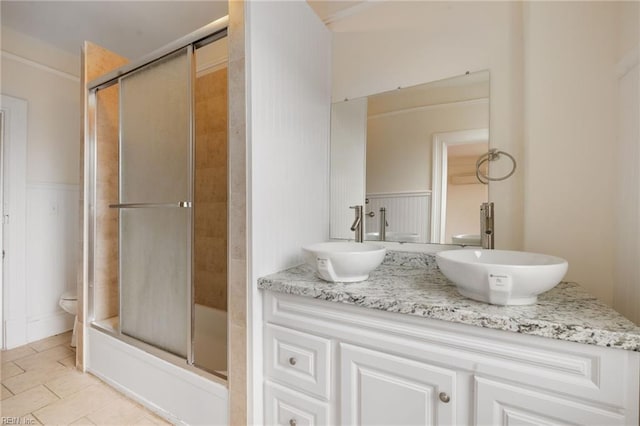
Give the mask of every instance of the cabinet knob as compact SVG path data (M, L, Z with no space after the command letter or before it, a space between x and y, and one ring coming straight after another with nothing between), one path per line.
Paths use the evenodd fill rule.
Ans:
M289 421L289 425L292 426L296 426L297 424L296 420L294 419L290 419Z
M447 393L443 392L440 392L439 395L439 399L444 403L449 403L450 401L450 397Z
M289 361L289 364L293 366L296 365L297 361L295 357L290 357L288 361ZM295 425L295 420L292 420L294 423ZM292 426L294 426L293 424Z

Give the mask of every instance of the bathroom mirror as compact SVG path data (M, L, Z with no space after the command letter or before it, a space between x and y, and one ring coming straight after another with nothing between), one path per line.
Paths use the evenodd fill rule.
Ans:
M330 236L334 239L354 239L354 232L350 230L354 217L353 205L365 205L365 240L381 240L381 226L385 241L479 245L480 224L479 213L480 204L487 201L489 188L476 178L476 160L489 149L489 110L490 76L488 71L480 71L446 79L332 104L331 129L331 201Z

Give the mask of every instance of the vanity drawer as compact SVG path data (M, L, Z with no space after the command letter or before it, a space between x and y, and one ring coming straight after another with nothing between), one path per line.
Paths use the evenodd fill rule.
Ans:
M297 392L288 390L282 387L267 381L265 384L265 424L269 425L290 426L315 426L328 425L335 422L329 422L330 413L328 404L314 399Z
M331 351L331 340L270 324L266 324L265 329L265 372L266 378L288 385L292 388L301 390L328 401L330 397Z

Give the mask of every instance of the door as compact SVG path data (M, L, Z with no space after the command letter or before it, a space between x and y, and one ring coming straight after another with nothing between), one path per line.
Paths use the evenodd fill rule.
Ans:
M2 264L2 342L3 349L10 349L28 343L27 317L26 244L26 158L27 136L27 101L5 95L1 95L1 109L3 117L2 166L2 184L3 188L2 207L2 249L4 253Z
M340 344L341 369L341 417L343 425L456 425L455 413L456 399L455 394L456 372L454 371L385 353L346 344Z
M120 165L119 204L112 206L119 209L119 239L120 329L122 333L185 358L191 362L191 349L192 199L193 164L192 119L192 48L189 46L154 62L120 79Z
M476 425L482 426L517 425L527 426L558 425L621 425L626 424L625 417L618 413L606 411L599 407L584 404L568 398L564 399L553 394L529 389L476 376L475 380L476 400Z
M5 126L5 111L0 108L0 248L1 252L0 269L0 283L2 284L0 287L0 320L2 323L0 326L0 349L5 349L4 332L4 311L3 307L4 299L4 287L5 283L4 274L4 259L5 255L4 238L4 184L5 180L4 175L4 160L5 156L4 152Z

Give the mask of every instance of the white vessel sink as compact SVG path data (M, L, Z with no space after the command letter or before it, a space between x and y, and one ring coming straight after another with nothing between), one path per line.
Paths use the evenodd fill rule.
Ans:
M568 266L568 262L561 258L547 255L515 251L478 249L460 249L440 252L436 254L436 260L440 269L445 276L455 283L459 293L474 300L500 305L526 305L536 303L538 295L556 286L562 279L566 273Z
M327 242L310 245L302 248L306 263L315 269L319 277L330 282L356 282L366 280L371 272L381 264L386 253L386 249L373 244L349 242Z

